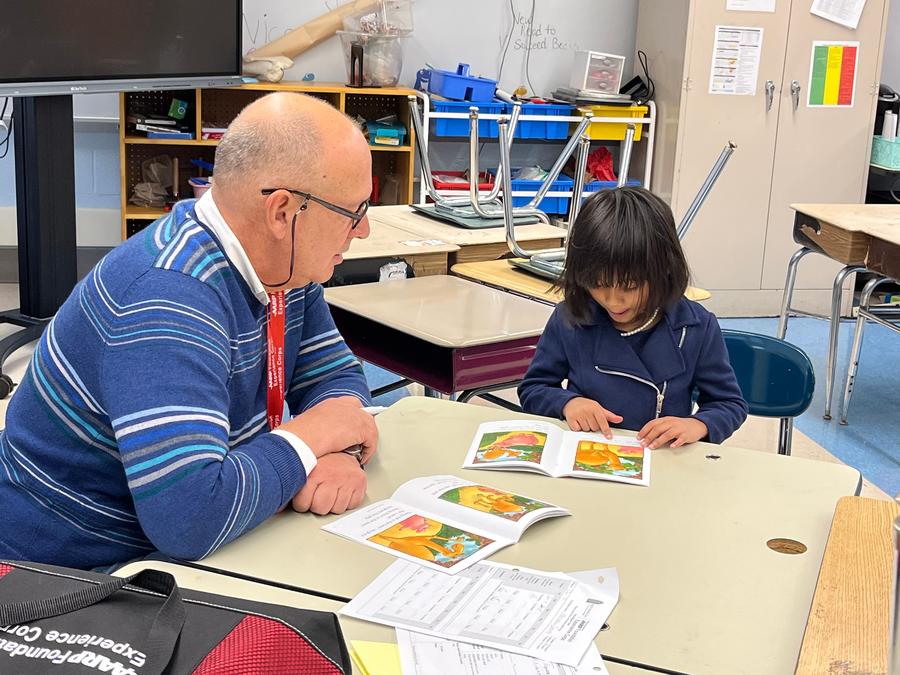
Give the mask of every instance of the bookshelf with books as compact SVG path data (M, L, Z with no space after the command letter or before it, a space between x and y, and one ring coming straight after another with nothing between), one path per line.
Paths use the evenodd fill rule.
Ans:
M285 82L277 84L250 84L229 88L128 92L120 94L120 131L121 232L123 240L139 231L167 212L165 206L137 205L130 202L136 184L143 182L144 163L159 157L167 157L177 172L177 189L170 189L168 199L192 197L193 190L188 180L209 175L196 164L213 164L215 149L225 128L244 106L273 91L298 91L321 98L351 116L372 122L396 116L396 121L408 131L399 144L371 144L373 169L373 203L386 204L411 203L413 194L414 156L415 143L408 114L407 96L414 91L403 88L352 88L341 84ZM177 110L178 102L186 104L182 120L168 114Z

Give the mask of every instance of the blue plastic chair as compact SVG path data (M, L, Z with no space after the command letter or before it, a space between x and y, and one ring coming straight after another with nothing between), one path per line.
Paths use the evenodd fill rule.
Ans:
M778 453L782 455L790 455L793 424L793 418L803 413L811 403L815 386L815 378L813 366L805 352L794 345L774 337L735 330L722 330L730 361L751 415L781 418Z

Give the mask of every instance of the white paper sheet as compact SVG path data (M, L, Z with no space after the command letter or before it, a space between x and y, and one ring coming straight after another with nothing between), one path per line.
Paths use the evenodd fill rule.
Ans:
M776 9L776 0L726 0L726 10L731 11L762 12L774 13Z
M592 644L576 668L495 649L446 639L405 630L397 628L396 632L403 675L609 675L596 646Z
M423 568L419 565L401 560L391 565L342 609L341 613L352 617L458 641L490 647L574 667L578 665L611 611L608 604L589 597L594 594L580 582L562 573L541 571L490 562L482 562L453 576Z
M709 94L734 95L756 95L757 85L763 38L763 29L758 27L744 27L716 25L715 30L715 37L711 63Z
M838 24L855 30L857 28L866 0L813 0L810 12L815 15Z

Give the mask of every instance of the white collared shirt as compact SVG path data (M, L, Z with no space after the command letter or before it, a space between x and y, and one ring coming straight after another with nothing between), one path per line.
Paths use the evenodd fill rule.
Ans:
M199 221L208 228L218 240L223 252L247 284L255 297L264 305L268 305L269 297L241 243L225 221L214 200L212 190L209 190L195 202L194 210ZM285 439L295 449L308 477L317 463L317 458L308 445L296 434L277 428L272 433Z

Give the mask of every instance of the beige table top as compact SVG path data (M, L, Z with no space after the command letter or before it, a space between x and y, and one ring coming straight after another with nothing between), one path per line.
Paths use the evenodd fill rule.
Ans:
M262 583L258 583L172 563L153 561L141 561L126 565L116 572L116 576L125 577L148 568L172 573L180 587L193 590L260 602L338 613L343 606L342 602L304 593L300 593ZM396 636L393 628L344 616L338 616L346 641L357 640L396 643ZM611 675L628 675L649 672L641 668L606 662L607 668Z
M326 289L326 298L329 304L434 344L454 348L468 347L536 336L541 334L552 312L551 307L451 276L436 275L378 283L358 284Z
M354 239L344 256L345 260L352 260L386 256L409 256L436 253L449 253L458 251L460 246L444 241L440 243L426 243L422 238L411 235L408 231L400 229L384 223L370 221L370 235L364 239Z
M894 560L892 533L893 519L900 515L900 505L890 501L845 496L837 505L804 637L797 670L797 675L816 675L832 671L833 663L846 664L846 672L863 673L887 673L889 669L890 618Z
M789 206L794 210L819 220L822 220L847 231L860 231L875 235L873 228L883 234L890 230L897 232L900 228L900 204L850 204L796 203Z
M408 232L415 238L424 239L437 239L462 246L481 244L493 244L505 242L505 229L501 227L472 230L455 226L415 212L408 205L374 206L367 211L370 222L386 224ZM517 241L524 242L542 239L565 238L567 234L566 230L555 226L539 223L527 225L520 225L515 228Z
M562 292L553 289L549 280L513 267L507 259L459 263L450 268L452 272L462 277L516 293L544 302L556 304L562 300L563 296ZM699 302L708 299L712 296L708 291L689 286L685 293L686 298Z
M616 566L621 579L621 599L609 622L610 629L599 634L597 644L603 654L691 673L791 673L797 658L835 503L856 490L860 473L846 466L705 444L654 453L650 488L599 481L551 478L525 473L476 471L459 469L479 422L526 417L511 412L420 397L405 398L376 418L380 432L379 450L368 470L368 503L389 497L401 483L418 476L448 473L567 507L574 516L538 522L524 534L520 542L495 554L491 559L540 569L570 571ZM210 556L204 564L349 597L355 595L396 558L319 529L336 518L283 512ZM801 555L785 555L766 548L772 538L791 538L809 548Z

